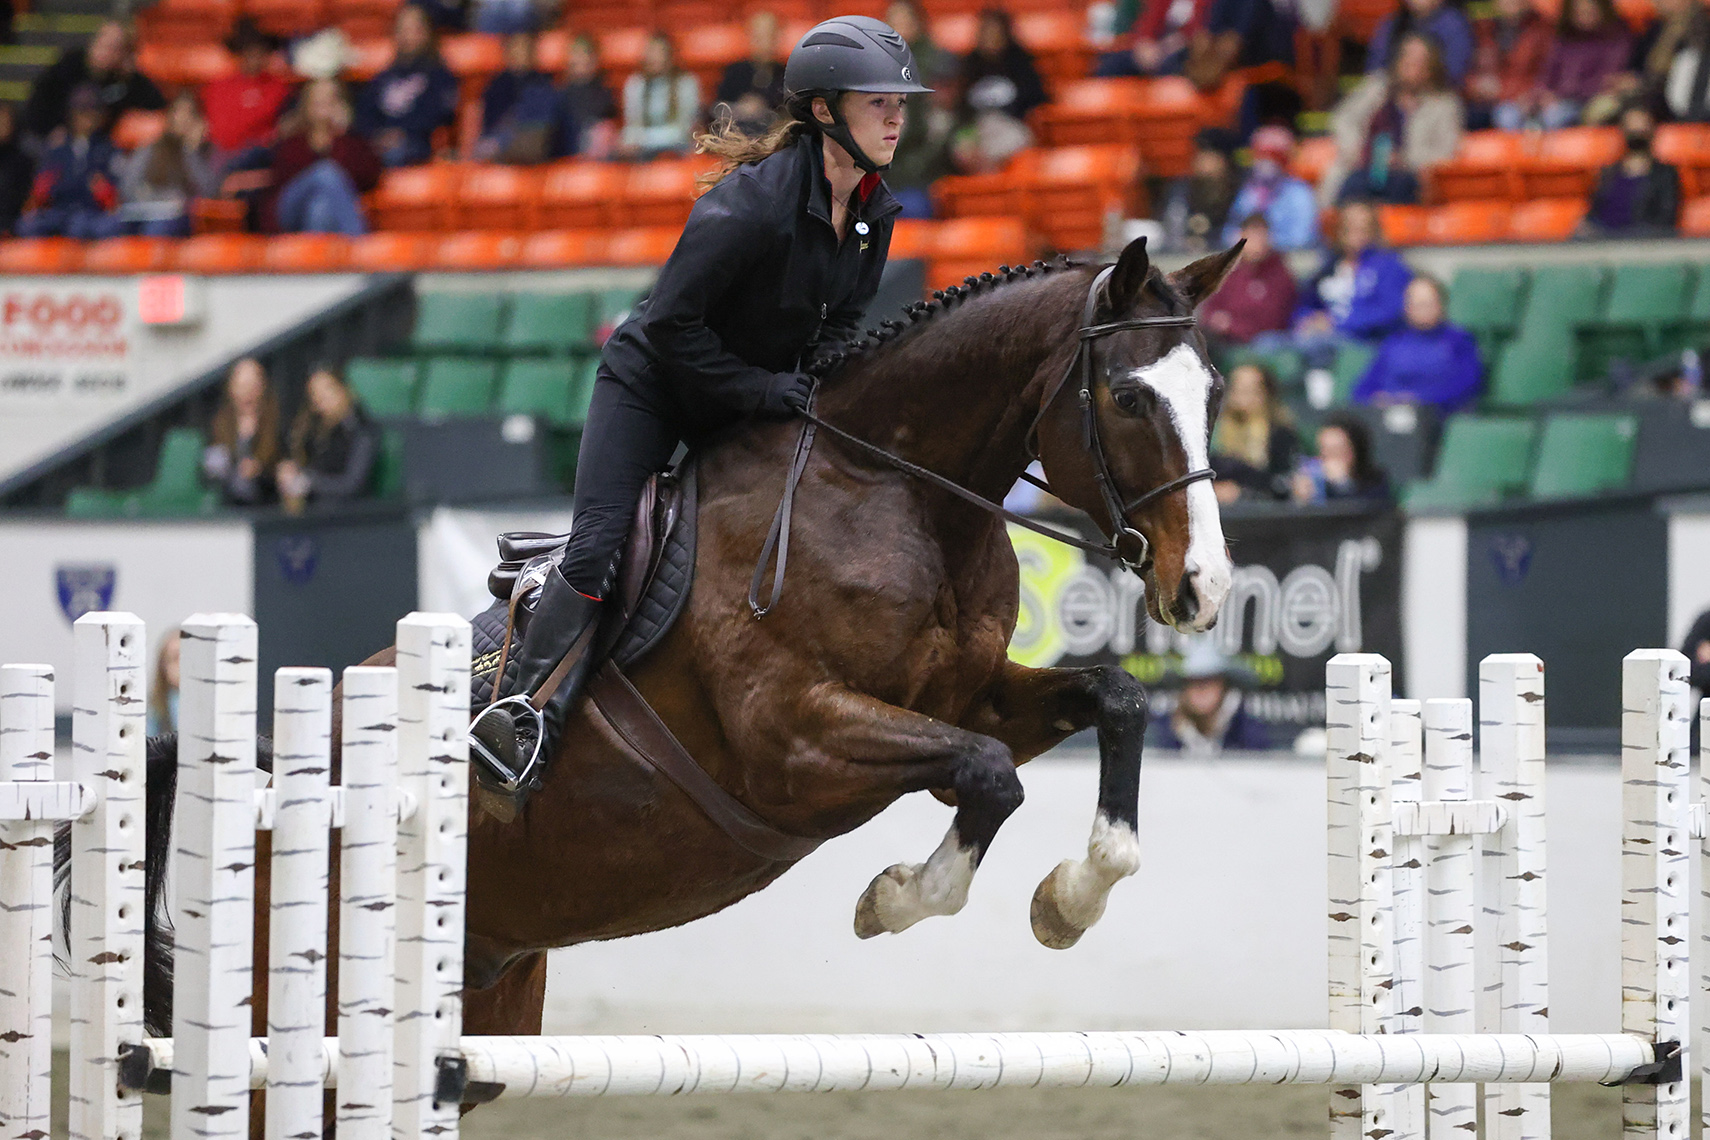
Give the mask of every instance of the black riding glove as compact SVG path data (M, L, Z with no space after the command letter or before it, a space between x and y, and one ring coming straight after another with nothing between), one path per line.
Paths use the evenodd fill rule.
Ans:
M806 373L780 373L773 376L769 383L759 411L764 416L787 419L807 410L816 381Z

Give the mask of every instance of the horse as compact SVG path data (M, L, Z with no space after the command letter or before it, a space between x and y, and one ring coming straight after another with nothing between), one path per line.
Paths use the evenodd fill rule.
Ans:
M1002 518L872 455L878 447L987 499L1002 499L1037 453L1055 495L1146 551L1124 555L1142 570L1149 616L1186 632L1212 627L1233 575L1208 474L1209 437L1223 387L1191 315L1234 265L1239 246L1162 274L1137 240L1110 267L1063 261L970 278L832 357L817 400L816 415L849 437L821 432L797 484L787 587L772 612L757 618L746 600L750 573L767 534L801 425L788 422L745 424L699 451L699 537L693 586L684 612L662 642L628 671L631 681L713 781L776 830L824 840L856 829L904 795L927 790L956 808L948 834L922 863L897 863L877 875L855 905L854 933L869 938L959 911L995 833L1024 798L1017 767L1087 727L1096 727L1101 764L1096 810L1085 858L1064 860L1041 881L1030 912L1034 935L1046 946L1068 948L1102 915L1112 886L1138 869L1137 810L1147 695L1121 667L1026 668L1007 657L1019 607L1019 567ZM468 846L465 1033L539 1034L547 950L674 927L715 912L770 884L794 864L740 848L681 792L640 765L586 701L570 714L544 785L508 825L472 806ZM265 977L268 863L265 837L257 837L256 978ZM163 989L149 986L148 1022L163 1032ZM162 826L149 828L151 872L169 845ZM255 1032L265 1032L265 992L256 994ZM1091 391L1073 399L1077 370ZM390 664L390 648L366 663Z

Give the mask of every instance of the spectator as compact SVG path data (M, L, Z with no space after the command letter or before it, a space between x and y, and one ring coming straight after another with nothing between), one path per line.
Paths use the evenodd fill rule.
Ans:
M191 233L190 204L194 198L214 196L219 186L208 136L208 123L196 94L186 89L177 94L170 105L163 135L122 162L120 213L126 232L152 236L187 237Z
M1246 241L1240 259L1217 292L1202 305L1201 318L1205 328L1220 339L1235 343L1246 343L1265 333L1285 333L1296 307L1297 286L1284 258L1271 244L1271 228L1263 213L1252 213L1242 224L1238 236Z
M1402 7L1378 25L1367 54L1367 72L1374 75L1392 68L1404 40L1410 35L1421 35L1429 38L1439 50L1449 83L1458 88L1465 79L1473 63L1475 44L1472 27L1459 8L1443 0L1404 0Z
M1243 708L1241 689L1232 683L1235 669L1209 636L1196 639L1186 651L1182 665L1183 684L1170 715L1149 720L1146 744L1153 749L1178 750L1188 755L1209 756L1228 750L1263 750L1271 747L1266 727Z
M128 109L157 110L165 108L165 98L150 79L136 70L133 39L126 25L110 19L102 23L82 51L68 51L37 77L23 112L24 132L43 140L68 123L70 99L74 91L88 84L94 88L108 124Z
M1683 121L1710 122L1710 107L1706 106L1705 90L1710 84L1710 68L1701 68L1700 64L1710 64L1710 11L1701 0L1662 0L1656 4L1658 18L1637 41L1631 63L1635 74L1628 82L1631 93L1647 100L1655 111ZM1701 69L1706 72L1706 82L1698 80Z
M1000 115L1021 124L1032 109L1048 101L1043 84L1031 55L1015 38L1009 13L999 8L987 8L979 14L974 48L962 60L960 76L963 87L963 103L974 113L982 116Z
M1498 128L1512 130L1534 127L1549 130L1576 124L1589 100L1612 91L1630 54L1630 37L1624 23L1615 12L1611 0L1565 0L1554 41L1550 49L1537 85L1513 100L1497 104L1492 118Z
M63 140L49 147L40 164L25 211L16 226L17 234L26 237L62 236L86 240L116 236L121 230L121 220L117 213L119 155L104 130L106 116L98 90L86 83L70 96L67 129L58 133Z
M378 449L378 430L360 407L336 370L323 364L310 373L305 390L305 403L292 424L289 439L289 456L278 464L278 485L286 509L296 514L306 502L344 501L366 494Z
M350 130L352 110L340 84L330 78L311 81L302 92L296 128L274 147L271 190L260 208L267 229L273 232L312 232L357 235L367 232L359 195L377 184L383 166L368 141Z
M22 209L31 192L35 169L35 163L21 143L18 125L18 111L14 104L0 103L0 234L12 234Z
M1218 475L1213 487L1220 502L1227 503L1244 496L1262 499L1285 499L1289 492L1289 477L1295 467L1299 439L1290 414L1279 397L1275 378L1267 368L1255 363L1243 363L1230 370L1224 404L1211 439L1211 465Z
M1453 156L1461 136L1462 110L1459 98L1448 87L1441 56L1431 39L1411 32L1399 41L1394 62L1386 73L1369 74L1333 111L1332 122L1338 153L1320 188L1320 201L1326 204L1356 198L1371 198L1391 203L1411 203L1419 201L1421 172Z
M748 20L749 56L728 65L723 72L715 94L715 102L727 105L735 121L745 133L757 138L770 128L784 99L783 66L778 57L778 19L771 10L759 9Z
M1692 687L1698 689L1701 695L1710 695L1710 611L1705 611L1694 620L1681 651L1689 659L1689 680Z
M212 442L203 455L203 474L220 487L223 500L230 505L250 506L261 503L273 493L275 472L279 457L279 411L276 395L261 364L253 356L238 360L230 370L222 400L212 423Z
M1517 101L1537 87L1554 35L1546 20L1532 6L1529 0L1495 0L1493 14L1474 23L1476 46L1471 70L1464 84L1470 126L1476 129L1489 126L1494 109L1500 103Z
M1181 74L1187 60L1190 42L1204 32L1213 6L1212 0L1118 0L1114 22L1119 48L1101 54L1095 64L1095 75L1108 77L1174 75Z
M264 146L272 142L280 116L292 96L292 84L270 68L276 42L260 30L251 17L240 17L226 45L238 62L237 72L209 82L203 89L202 102L207 119L208 134L216 151L216 163L222 165L253 147Z
M486 34L509 35L536 32L538 25L538 16L535 0L470 0L470 26L473 31Z
M680 154L690 151L694 125L699 115L701 96L698 82L693 74L678 67L673 40L663 31L654 31L647 40L640 70L626 80L623 93L623 126L619 144L619 152L626 158L650 158L663 154Z
M558 88L552 132L552 158L584 156L603 159L610 153L616 137L617 106L613 95L601 77L595 41L586 34L577 34L570 42L564 81Z
M1413 403L1432 405L1444 414L1462 409L1476 399L1483 382L1483 371L1474 337L1465 330L1445 322L1445 292L1440 283L1427 275L1415 276L1405 291L1405 327L1386 337L1352 392L1355 402L1376 404Z
M394 24L395 59L365 86L356 110L356 130L371 143L387 167L422 164L432 159L434 131L453 123L458 105L458 83L439 58L434 29L425 11L414 3L399 8Z
M1237 236L1235 219L1246 219L1254 213L1262 213L1268 223L1270 243L1282 250L1305 249L1319 244L1318 206L1312 189L1306 182L1289 174L1288 168L1293 156L1295 140L1288 127L1269 125L1256 129L1251 138L1252 165L1247 179L1236 196L1230 212L1232 217L1223 234L1224 245L1233 244Z
M955 171L951 155L951 139L957 127L955 111L956 95L953 84L941 82L930 95L912 97L907 104L903 129L890 166L885 173L885 183L902 207L902 216L909 218L930 218L933 214L930 186L939 178Z
M1214 0L1204 31L1192 37L1181 72L1198 89L1207 93L1217 90L1233 70L1277 63L1294 66L1293 42L1296 25L1291 4L1269 0ZM1260 84L1248 93L1242 113L1247 134L1257 120L1252 117L1253 100L1265 88L1285 88L1287 84ZM1274 108L1276 118L1286 118L1280 108ZM1298 110L1298 97L1294 97L1294 109Z
M1346 202L1339 212L1339 243L1301 293L1303 303L1297 312L1294 339L1312 367L1328 369L1343 341L1375 342L1399 327L1403 320L1405 290L1413 274L1397 255L1379 245L1381 233L1375 208L1368 202Z
M550 157L558 97L550 77L535 68L536 38L532 32L518 32L505 37L506 68L490 79L482 96L482 127L472 155L479 161L514 163L538 163Z
M1197 135L1189 175L1172 181L1167 191L1162 216L1166 243L1170 249L1199 253L1207 252L1223 233L1239 186L1231 156L1238 143L1233 133L1222 128L1205 128Z
M1627 150L1621 159L1601 170L1585 225L1586 236L1672 236L1675 232L1680 202L1680 181L1677 169L1654 158L1651 149L1655 118L1644 106L1629 106L1620 117Z
M176 732L180 693L180 630L175 627L168 630L161 639L153 679L148 688L148 709L146 733L149 737Z
M1292 493L1296 504L1309 505L1330 502L1367 502L1376 505L1389 502L1391 495L1387 474L1374 462L1370 432L1365 423L1355 415L1345 411L1331 414L1316 432L1317 455L1303 460L1292 481Z
M935 89L951 86L958 71L958 63L952 54L942 49L931 36L926 15L917 0L893 0L886 9L885 20L908 44L924 84Z

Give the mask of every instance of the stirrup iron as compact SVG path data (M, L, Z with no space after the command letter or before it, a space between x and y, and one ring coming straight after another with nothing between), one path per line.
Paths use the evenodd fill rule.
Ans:
M512 796L529 784L542 762L546 735L545 715L526 696L519 694L501 699L491 704L471 722L468 743L481 765L477 770L478 781ZM504 761L489 750L472 731L475 724L497 708L504 708L511 713L514 722L532 724L534 731L534 741L531 753L519 771L512 771Z

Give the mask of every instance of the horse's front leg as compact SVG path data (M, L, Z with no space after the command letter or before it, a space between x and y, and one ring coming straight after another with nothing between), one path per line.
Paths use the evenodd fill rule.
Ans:
M1019 762L1025 762L1088 726L1096 726L1100 753L1100 778L1097 810L1085 859L1064 860L1039 885L1031 903L1031 924L1036 937L1045 947L1069 948L1102 916L1111 887L1138 869L1137 810L1143 739L1147 718L1146 693L1138 681L1117 666L1070 669L1033 669L1007 662L988 702L981 703L968 727L1006 742Z

